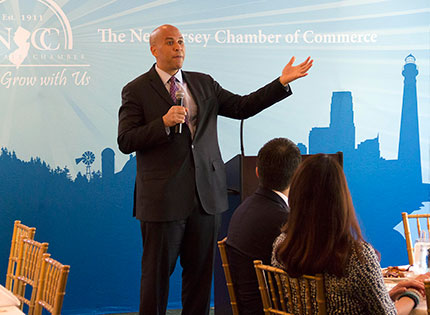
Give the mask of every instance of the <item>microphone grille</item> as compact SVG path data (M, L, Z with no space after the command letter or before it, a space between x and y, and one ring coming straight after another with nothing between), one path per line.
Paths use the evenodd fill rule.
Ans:
M184 97L184 92L183 90L180 90L176 91L175 95L177 99L185 98Z

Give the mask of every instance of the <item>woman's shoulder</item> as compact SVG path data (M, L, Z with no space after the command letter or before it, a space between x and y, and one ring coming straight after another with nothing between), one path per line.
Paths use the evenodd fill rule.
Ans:
M375 249L370 243L363 241L358 244L360 244L360 248L361 252L364 256L370 256L378 258L377 257L376 251Z
M375 249L374 248L371 244L363 241L362 241L358 243L358 246L354 247L352 253L350 261L354 268L358 267L357 264L360 265L364 265L368 267L372 266L373 267L379 267L379 259Z

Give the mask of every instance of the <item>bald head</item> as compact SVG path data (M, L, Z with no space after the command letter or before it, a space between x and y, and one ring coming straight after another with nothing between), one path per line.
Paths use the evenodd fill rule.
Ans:
M151 52L156 59L157 66L164 71L172 75L176 73L182 66L185 56L185 47L183 37L179 29L174 26L167 24L155 28L150 35L150 48Z
M180 33L179 29L174 26L167 24L166 24L158 27L153 30L150 35L150 41L149 39L150 45L150 46L154 46L159 39L163 36L163 33L172 31L176 31Z

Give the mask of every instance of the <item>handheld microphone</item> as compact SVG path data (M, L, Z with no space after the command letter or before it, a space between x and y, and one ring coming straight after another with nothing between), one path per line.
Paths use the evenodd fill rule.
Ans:
M184 91L182 90L178 90L175 94L176 100L175 104L176 106L180 106L184 107L183 98L184 100ZM182 133L182 123L180 123L175 126L175 133Z

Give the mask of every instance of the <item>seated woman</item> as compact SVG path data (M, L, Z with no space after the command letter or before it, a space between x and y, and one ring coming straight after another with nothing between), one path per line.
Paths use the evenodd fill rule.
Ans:
M288 222L282 229L282 233L275 242L272 257L272 265L285 270L290 277L299 277L305 274L323 273L325 285L328 314L407 314L414 308L425 293L422 281L428 274L409 280L401 282L388 293L385 287L380 265L373 247L364 241L356 217L351 197L342 168L334 158L323 154L319 154L307 158L299 167L292 180L289 196L290 213Z

